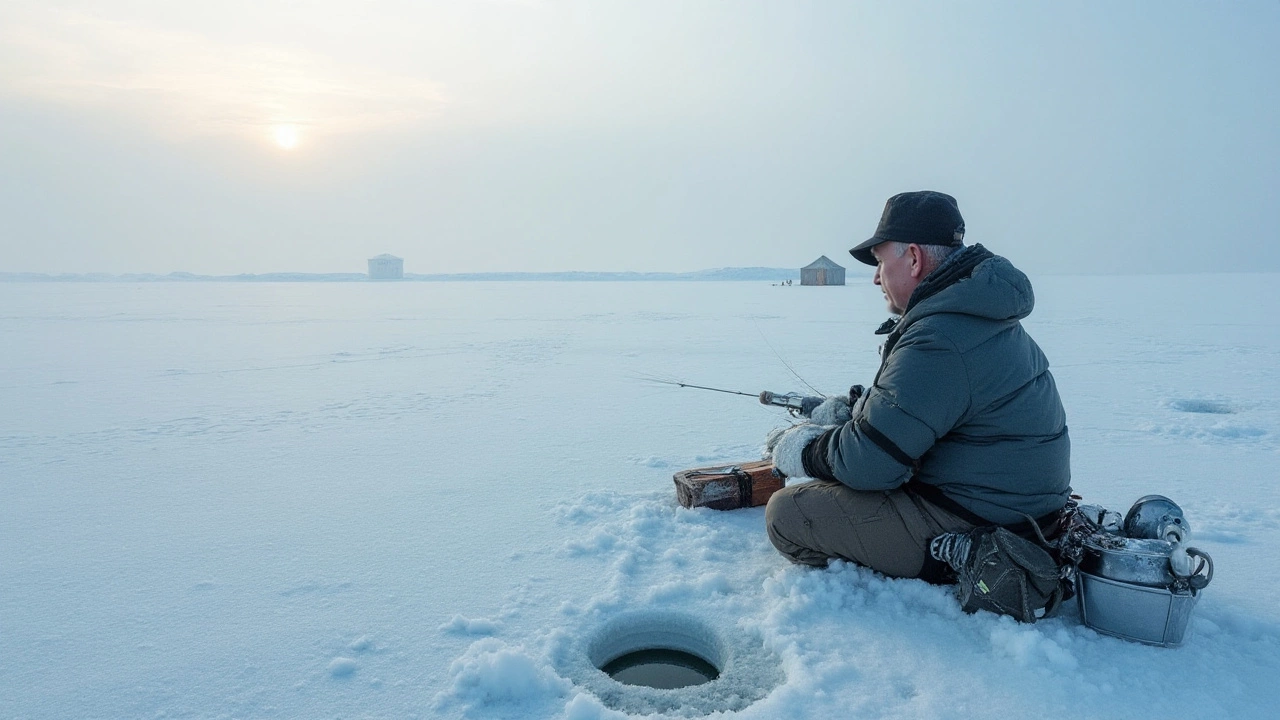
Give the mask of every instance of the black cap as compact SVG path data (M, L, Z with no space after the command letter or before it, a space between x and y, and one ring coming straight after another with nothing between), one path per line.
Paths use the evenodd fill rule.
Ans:
M849 251L854 258L863 263L873 266L877 263L870 249L884 242L893 241L908 244L958 246L963 244L965 226L956 201L952 196L937 191L915 191L897 194L887 201L877 229L872 237Z

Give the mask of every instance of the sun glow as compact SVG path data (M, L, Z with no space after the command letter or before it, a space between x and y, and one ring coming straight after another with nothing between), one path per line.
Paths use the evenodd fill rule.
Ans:
M278 125L273 128L273 137L275 142L278 147L284 150L292 150L297 147L299 140L299 136L298 127L291 125Z

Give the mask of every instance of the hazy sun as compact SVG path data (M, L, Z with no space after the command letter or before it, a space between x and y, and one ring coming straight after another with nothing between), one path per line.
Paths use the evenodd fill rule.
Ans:
M299 139L298 127L291 125L279 125L274 127L273 132L274 141L282 150L292 150L297 146Z

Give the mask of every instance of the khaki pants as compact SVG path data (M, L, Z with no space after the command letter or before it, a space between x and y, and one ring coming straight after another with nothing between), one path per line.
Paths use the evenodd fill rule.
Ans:
M837 482L815 480L786 487L772 495L766 509L766 521L769 538L777 549L794 562L824 567L831 558L839 558L866 566L892 577L909 578L922 577L934 582L940 581L941 564L929 557L928 548L931 539L945 532L971 530L973 525L918 496L900 489L889 491L857 491Z

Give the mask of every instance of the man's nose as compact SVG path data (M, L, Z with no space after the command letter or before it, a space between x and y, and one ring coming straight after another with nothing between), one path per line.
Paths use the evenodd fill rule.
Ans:
M873 275L873 284L877 285L877 286L881 285L880 274L880 269L881 268L877 267Z

